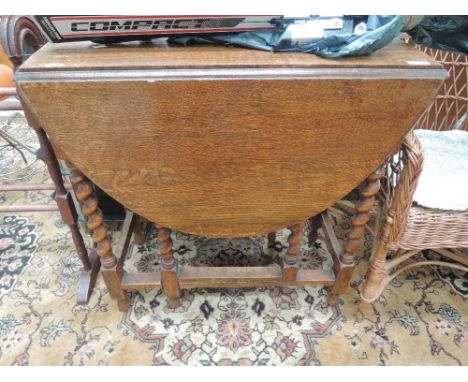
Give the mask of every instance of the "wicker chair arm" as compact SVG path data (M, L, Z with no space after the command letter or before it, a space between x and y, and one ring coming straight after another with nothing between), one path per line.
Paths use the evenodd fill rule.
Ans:
M394 247L400 240L405 229L409 213L413 203L413 198L418 182L420 176L423 169L424 158L422 146L414 131L411 131L405 138L401 146L403 167L396 186L393 198L387 212L387 220L390 226L388 232L388 236L386 241L389 247Z

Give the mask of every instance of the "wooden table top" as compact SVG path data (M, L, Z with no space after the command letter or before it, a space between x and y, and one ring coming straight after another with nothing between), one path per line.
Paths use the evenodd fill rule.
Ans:
M189 233L217 237L235 237L268 233L292 225L324 210L356 187L395 149L434 96L446 73L430 57L397 41L370 56L332 60L302 53L273 53L240 48L209 46L174 47L141 45L97 47L88 42L47 45L29 59L16 74L19 90L55 145L96 184L131 210L154 222Z
M22 67L21 71L78 70L119 69L125 68L129 70L145 69L180 68L301 68L326 67L363 68L367 67L382 68L431 68L440 68L439 64L430 57L398 40L369 56L332 59L325 59L312 54L300 53L275 53L243 48L232 48L209 45L193 45L185 47L177 45L169 45L163 40L152 44L138 42L105 46L87 41L57 44L49 43L27 61Z

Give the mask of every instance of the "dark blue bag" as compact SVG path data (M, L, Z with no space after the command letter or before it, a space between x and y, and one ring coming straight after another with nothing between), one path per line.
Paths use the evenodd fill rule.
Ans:
M285 41L282 37L284 30L281 26L277 30L269 31L248 32L204 35L192 36L188 35L182 36L170 37L168 41L172 43L186 45L200 43L205 43L220 44L230 46L239 46L276 52L299 52L312 53L325 58L332 58L348 56L358 56L367 55L383 47L389 43L397 36L404 24L404 20L402 16L386 16L372 15L367 17L367 27L365 32L359 35L351 33L339 33L317 40L306 41L299 44Z

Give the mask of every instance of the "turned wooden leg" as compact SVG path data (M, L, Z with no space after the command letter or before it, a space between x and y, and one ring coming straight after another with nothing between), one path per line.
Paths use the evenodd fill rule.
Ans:
M309 247L317 240L318 234L318 230L321 226L321 214L318 214L308 220L308 226L309 230L308 235L308 243Z
M122 270L119 266L116 258L112 252L112 247L107 228L104 222L104 218L102 212L98 206L98 200L95 192L93 183L79 170L72 164L72 163L66 162L71 172L70 179L76 190L77 199L82 202L82 212L87 218L87 227L91 230L93 242L96 244L96 252L100 257L103 269L102 274L107 287L112 298L117 299L119 310L124 311L128 310L130 306L128 298L121 285Z
M355 213L351 219L351 229L346 235L346 240L343 251L339 260L340 262L336 276L336 280L330 291L329 303L333 305L337 303L340 294L345 293L349 286L353 273L356 262L356 253L362 246L361 240L365 232L365 226L368 222L370 218L370 211L374 205L375 201L375 196L378 192L380 188L380 180L384 175L384 168L382 167L372 173L359 189L360 200L355 204Z
M91 266L83 238L78 229L78 225L77 212L73 202L71 194L65 188L62 177L61 170L52 147L46 135L45 131L41 128L33 127L38 137L40 143L42 159L45 163L56 190L55 199L57 203L63 220L70 228L72 234L72 238L83 266L84 270L89 270Z
M158 238L161 244L160 254L161 252L161 279L163 291L169 300L169 306L172 308L177 308L180 304L180 291L177 273L177 263L173 254L173 243L170 235L172 230L159 224L155 225L159 229Z
M283 261L283 268L282 272L283 280L291 281L295 281L297 277L298 265L298 259L299 255L304 232L305 222L301 222L292 226L288 228L291 232L288 238L288 242L289 246L285 257Z
M361 295L361 300L365 303L370 304L368 303L375 301L379 297L382 292L382 285L387 275L386 262L387 249L381 246L376 252L373 257L369 262L368 268Z
M27 106L20 98L29 126L36 132L40 145L41 159L45 162L50 176L55 188L55 199L58 206L63 222L68 225L71 232L73 242L83 267L78 291L77 298L79 304L84 304L88 302L96 281L100 266L99 260L92 251L89 256L83 238L78 227L78 215L73 201L72 194L65 188L59 164L52 146L45 132L40 126L37 120L30 112Z

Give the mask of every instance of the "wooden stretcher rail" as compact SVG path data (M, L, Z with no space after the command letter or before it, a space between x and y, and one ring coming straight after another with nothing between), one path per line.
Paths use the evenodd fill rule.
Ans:
M181 288L238 288L247 287L280 286L333 285L335 278L332 270L299 270L295 281L290 281L282 280L281 268L275 266L257 267L197 267L185 266L180 268L178 274L179 284ZM137 290L149 288L157 288L161 287L161 280L158 273L124 273L122 280L122 287L126 289Z

